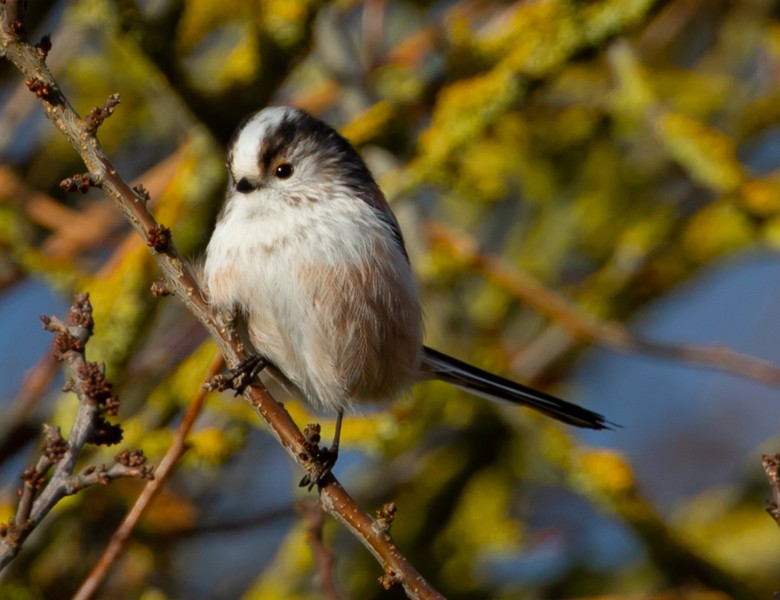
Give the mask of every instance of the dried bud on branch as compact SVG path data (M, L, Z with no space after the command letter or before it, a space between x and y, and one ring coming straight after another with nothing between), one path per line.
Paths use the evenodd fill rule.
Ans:
M105 374L105 364L98 364L94 362L85 362L78 368L78 374L82 381L82 390L89 400L92 401L101 413L111 416L117 416L119 405L119 401L118 397L112 394L112 390L113 384L106 379Z
M67 321L67 325L83 327L91 335L94 330L94 322L92 305L89 300L89 293L75 295L74 300L69 310Z
M60 428L45 424L43 425L44 435L44 440L42 446L42 454L53 463L59 462L65 455L68 449L68 445L61 434Z
M49 34L45 34L34 46L38 51L42 58L45 59L50 51L52 47L51 38Z
M379 577L378 581L382 586L385 590L389 590L397 585L402 583L401 577L392 570L388 568L385 573L385 574Z
M49 84L37 77L25 79L25 83L29 90L34 93L37 97L46 102L53 105L57 105L62 104L62 98L56 89L52 88Z
M31 488L35 494L42 489L46 482L45 472L38 471L35 467L31 466L24 470L21 476L22 481L24 481L26 487Z
M764 454L762 458L763 467L769 482L772 496L766 507L766 511L775 521L780 527L780 454Z
M149 192L141 183L132 187L133 192L137 194L139 200L145 205L148 203L151 198L151 196Z
M86 441L91 444L96 445L104 445L108 446L115 445L121 442L123 438L123 431L121 426L117 424L112 424L108 422L101 416L95 416L94 425L92 430Z
M116 93L111 94L102 107L96 107L84 118L86 131L90 134L94 134L102 123L113 114L115 107L120 103L120 95Z
M393 501L385 504L379 509L376 512L376 519L373 527L376 532L385 534L389 533L392 524L396 516L397 508Z
M153 283L151 287L151 291L153 296L158 298L167 296L171 294L164 279L161 278Z
M76 174L61 181L59 185L61 189L67 192L72 193L78 192L82 193L86 193L90 187L97 186L98 182L96 177L89 173L85 173L83 174Z
M114 461L128 467L136 467L143 466L146 462L146 458L144 455L143 450L137 449L139 450L125 450L116 455Z
M170 229L160 224L157 224L148 231L147 245L156 251L161 253L166 251L168 249L171 239L171 233Z

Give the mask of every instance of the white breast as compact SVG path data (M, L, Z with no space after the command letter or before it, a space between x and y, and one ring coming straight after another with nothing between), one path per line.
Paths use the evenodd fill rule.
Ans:
M222 311L239 307L246 318L251 342L315 403L333 409L394 394L413 379L418 366L421 337L420 313L415 282L403 253L387 231L387 227L370 207L349 197L330 196L325 202L302 201L298 206L274 204L285 200L264 195L261 203L253 202L255 194L234 196L214 232L208 248L204 272L212 303Z

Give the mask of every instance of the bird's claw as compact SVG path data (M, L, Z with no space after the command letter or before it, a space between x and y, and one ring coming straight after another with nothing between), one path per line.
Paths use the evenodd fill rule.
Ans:
M220 391L224 391L228 389L234 389L236 396L242 395L245 390L252 381L269 363L267 359L259 355L254 354L249 356L242 361L233 369L229 370L227 374L221 374L217 375L207 382L208 389Z
M321 439L321 428L319 424L310 424L303 428L303 447L309 459L306 465L306 473L299 483L299 487L307 487L309 492L315 485L321 488L325 483L338 458L341 423L343 412L339 411L334 439L331 447L320 448L319 443Z
M332 469L335 465L338 457L338 450L334 451L330 448L322 448L317 451L316 455L312 458L307 467L307 472L299 482L299 487L307 487L310 492L316 484L318 488L323 486Z

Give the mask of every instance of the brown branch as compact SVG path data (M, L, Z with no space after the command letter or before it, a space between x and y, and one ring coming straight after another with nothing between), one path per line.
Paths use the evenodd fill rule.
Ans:
M187 449L186 439L201 411L207 392L206 388L202 387L197 391L185 413L172 442L155 471L154 478L148 482L120 525L112 536L100 557L71 600L87 600L93 596L124 549L141 517L172 473L179 460ZM208 369L207 377L213 377L222 369L224 362L221 356L217 356Z
M89 188L95 186L97 182L95 181L90 173L86 173L82 174L76 174L61 181L60 184L60 188L67 192L73 193L74 192L79 192L85 195L89 190Z
M341 596L336 587L333 574L335 559L329 548L325 545L323 537L324 515L321 504L310 498L305 498L296 502L296 509L303 519L306 530L306 538L314 557L317 568L315 579L320 596L327 600L340 600Z
M27 0L3 0L4 8L0 25L7 33L16 36L23 34L24 30L23 21L26 10Z
M78 210L67 206L44 193L29 188L14 172L10 167L0 165L0 187L4 192L4 196L0 201L21 208L32 222L53 232L42 245L44 255L65 259L69 259L81 252L103 242L118 231L124 223L122 215L118 213L110 201L103 199L91 202ZM180 149L142 173L137 180L138 193L144 197L150 194L158 197L170 182L175 172L181 165L186 153ZM140 185L140 181L144 182L145 187Z
M780 528L780 454L764 454L762 457L762 463L770 485L771 495L771 499L767 504L766 510Z
M0 14L0 54L13 63L25 77L36 79L49 93L40 96L44 112L80 155L93 179L115 203L147 244L154 231L159 231L158 225L146 206L145 199L121 178L94 135L90 135L87 127L61 92L39 52L1 24L7 15L3 10ZM337 519L370 550L383 567L404 589L410 598L442 598L441 594L431 586L397 548L388 533L375 530L373 518L359 508L333 475L326 477L320 489L321 502L327 511ZM228 330L211 310L191 269L179 256L172 241L161 251L152 253L166 280L168 289L177 296L205 327L216 342L229 367L234 368L245 356L238 340L229 336ZM285 409L272 398L259 382L245 390L244 396L269 426L270 430L282 446L301 467L307 469L311 461L303 445L303 436Z
M49 388L59 368L52 354L50 348L40 362L28 371L16 396L12 402L9 410L0 423L0 465L11 456L30 439L39 433L37 425L33 426L33 417L35 409Z
M102 107L96 107L88 113L84 120L86 124L86 131L90 134L94 134L102 123L109 117L112 115L116 107L120 101L120 97L118 93L115 93L110 95Z
M166 544L176 540L210 535L216 533L223 534L229 532L237 532L244 533L253 528L260 528L278 522L282 519L289 519L295 516L295 510L293 506L285 506L277 509L242 518L216 521L203 524L182 525L178 528L171 528L164 531L148 532L147 536L156 540L163 540Z
M74 392L79 400L79 407L67 440L61 434L59 428L44 425L44 438L42 453L35 466L27 468L22 475L24 486L17 492L20 498L16 513L7 525L0 526L0 571L17 555L28 536L61 499L92 485L105 484L119 477L150 478L151 470L145 463L142 453L122 453L115 458L115 464L110 466L100 465L89 467L78 474L74 474L75 464L87 443L110 445L121 439L121 428L106 421L103 414L115 415L119 400L111 393L111 385L105 378L104 367L85 360L84 349L93 331L92 308L86 295L80 295L75 298L65 323L56 318L43 317L44 328L55 333L54 354L55 358L68 364L71 377L65 388ZM46 472L55 465L54 473L47 482Z
M625 326L619 323L602 321L584 312L578 307L527 273L519 270L497 257L481 251L474 239L466 234L455 231L439 223L429 223L426 228L428 239L434 244L461 260L476 272L482 275L548 318L574 337L582 341L595 343L622 353L637 352L671 360L676 360L700 365L774 385L780 387L780 369L768 362L721 346L700 346L665 343L632 334Z

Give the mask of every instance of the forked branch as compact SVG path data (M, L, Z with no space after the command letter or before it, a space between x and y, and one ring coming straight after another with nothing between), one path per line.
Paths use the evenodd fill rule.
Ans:
M105 366L85 360L85 347L93 331L92 309L87 295L77 295L65 322L53 317L42 317L45 329L55 333L54 355L56 360L67 363L70 371L65 389L75 393L79 401L79 407L67 440L62 435L59 428L45 425L41 456L34 466L28 468L22 473L23 487L18 490L19 501L15 515L8 523L0 526L0 570L17 555L28 536L61 499L96 484L104 484L124 476L151 480L153 469L147 465L142 451L123 451L116 456L113 465L94 465L74 474L76 463L86 444L113 445L122 440L122 428L107 421L104 416L115 416L118 408L118 399L112 392L112 385L105 377ZM53 467L55 472L49 477L48 473Z
M217 343L228 366L232 368L246 357L238 341L230 337L209 306L191 269L179 256L166 228L156 222L146 205L146 198L141 190L131 188L115 169L96 137L97 124L93 118L90 122L81 119L61 91L45 63L45 54L22 38L10 7L15 4L7 0L5 4L0 4L0 55L11 61L28 80L42 104L45 113L80 155L88 171L90 185L100 187L116 204L150 248L165 280L165 289L178 297L203 325ZM382 566L386 576L402 586L410 598L443 598L440 594L424 579L398 549L387 532L375 526L374 520L358 506L335 478L330 474L323 483L320 494L323 507L349 529L374 555ZM310 459L306 451L302 434L287 412L259 384L246 389L244 396L268 425L272 433L296 462L305 469ZM113 109L115 103L110 99L104 106Z

